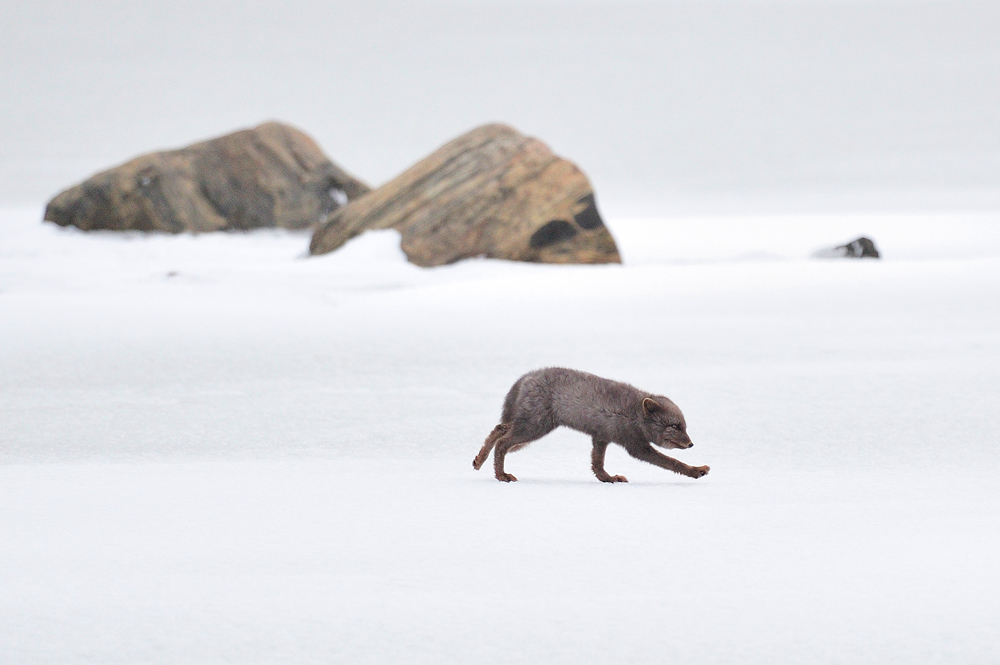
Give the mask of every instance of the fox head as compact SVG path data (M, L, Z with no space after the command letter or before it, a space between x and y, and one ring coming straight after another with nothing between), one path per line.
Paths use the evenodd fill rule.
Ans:
M668 398L661 396L643 398L642 411L643 416L642 427L648 441L660 447L668 449L685 449L694 446L686 432L686 423L683 415L678 407Z

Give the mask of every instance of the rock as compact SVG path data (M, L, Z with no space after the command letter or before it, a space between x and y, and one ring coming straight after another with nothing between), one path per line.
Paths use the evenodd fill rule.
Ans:
M873 241L866 237L861 237L846 244L831 248L819 250L814 253L814 257L821 258L880 258L879 253Z
M401 232L401 247L411 262L426 267L452 263L461 259L479 256L511 260L552 263L621 263L618 250L596 207L592 187L583 172L572 163L553 154L545 144L504 125L490 124L478 128L448 143L388 183L335 212L314 234L309 249L313 255L331 252L365 230L394 228Z
M370 188L330 161L311 138L289 125L271 122L176 150L151 153L94 176L56 196L47 206L44 219L63 226L75 226L85 230L99 229L180 232L201 232L276 227L299 229L313 227L340 206L338 199L352 200L368 192Z

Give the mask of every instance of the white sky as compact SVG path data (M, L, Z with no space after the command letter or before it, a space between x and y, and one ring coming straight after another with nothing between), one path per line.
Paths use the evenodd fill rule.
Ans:
M100 169L153 149L178 146L274 118L294 123L314 136L333 159L373 184L381 183L451 138L481 123L500 120L543 139L591 175L602 207L611 214L662 214L692 205L722 206L734 196L738 207L753 199L821 209L871 207L1000 208L1000 5L992 2L676 2L668 3L592 2L357 3L319 2L133 2L102 0L91 2L0 3L0 205L40 204L60 190Z

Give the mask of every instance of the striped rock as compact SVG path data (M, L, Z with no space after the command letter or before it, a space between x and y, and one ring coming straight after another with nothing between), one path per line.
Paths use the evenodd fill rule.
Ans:
M394 228L401 232L401 246L410 261L421 266L437 266L477 256L510 260L555 263L621 263L618 250L596 207L593 190L586 176L576 165L553 154L545 144L504 125L492 124L477 128L447 144L388 183L333 213L314 233L310 247L312 255L331 252L365 230Z
M331 162L309 136L288 125L271 122L176 150L148 154L101 173L57 195L46 207L45 219L63 226L75 226L88 231L97 229L155 231L175 233L250 229L263 227L310 228L323 221L346 200L352 200L369 191L369 187Z

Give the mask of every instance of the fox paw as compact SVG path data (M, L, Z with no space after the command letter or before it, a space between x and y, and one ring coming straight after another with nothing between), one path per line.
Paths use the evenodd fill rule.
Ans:
M500 473L496 474L497 481L506 482L513 482L517 481L517 478L511 474L505 473Z
M693 467L692 470L691 477L696 478L700 478L708 474L710 470L710 467L706 465L698 467Z
M619 475L613 476L607 476L599 479L603 482L612 483L627 483L628 481L626 477Z

